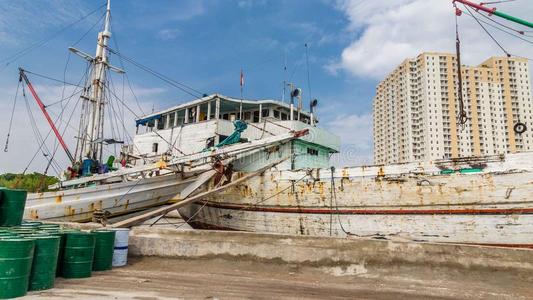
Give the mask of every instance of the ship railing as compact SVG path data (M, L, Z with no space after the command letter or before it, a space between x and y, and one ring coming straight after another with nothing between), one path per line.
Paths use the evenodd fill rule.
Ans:
M115 171L107 173L65 181L61 182L59 186L62 187L77 186L91 183L102 182L117 177L131 176L137 174L143 174L150 171L166 169L178 171L180 166L188 165L190 169L206 164L210 158L217 158L221 157L225 159L231 157L241 157L249 155L272 145L284 143L307 134L309 130L302 130L269 137L259 140L236 144L217 149L210 151L204 151L171 159L167 162L162 161ZM200 163L193 165L194 162Z

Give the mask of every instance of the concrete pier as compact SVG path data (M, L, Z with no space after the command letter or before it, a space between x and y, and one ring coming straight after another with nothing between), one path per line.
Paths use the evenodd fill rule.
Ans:
M234 298L281 298L340 299L344 298L383 299L533 299L533 250L442 244L411 243L357 239L339 239L238 232L163 229L153 228L133 228L130 237L130 262L128 266L94 274L92 278L77 280L58 280L54 289L28 295L32 299L64 299L69 296L78 299L115 299Z
M271 260L287 263L296 263L314 266L337 265L345 266L356 264L365 267L389 267L393 265L448 267L463 269L483 268L496 269L508 269L533 272L533 251L528 249L489 247L467 245L401 242L381 240L333 238L225 231L180 230L149 228L135 228L130 235L131 244L130 248L131 254L138 256L151 256L189 258L202 258L225 257L237 259L244 258L267 261Z

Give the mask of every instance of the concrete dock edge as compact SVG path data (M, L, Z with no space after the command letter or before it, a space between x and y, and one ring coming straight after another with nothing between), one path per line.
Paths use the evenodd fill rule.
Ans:
M447 267L463 269L474 269L478 268L500 270L533 271L533 250L527 249L505 248L455 244L434 244L362 239L346 239L322 237L296 236L273 234L225 231L179 230L172 229L137 227L132 230L130 236L130 255L139 256L152 256L197 259L218 257L225 258L244 258L258 260L264 260L320 266L362 265L366 267L378 266L414 266Z

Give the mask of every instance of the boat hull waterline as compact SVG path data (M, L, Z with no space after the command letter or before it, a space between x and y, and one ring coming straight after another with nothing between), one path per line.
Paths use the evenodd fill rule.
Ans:
M405 174L400 176L386 177L375 176L349 177L349 173L356 173L355 168L347 168L335 173L332 187L331 173L316 176L329 171L319 170L302 179L302 172L269 170L260 177L252 178L245 184L227 190L219 194L180 209L180 213L194 228L204 228L309 235L313 236L360 237L396 240L479 244L533 248L533 172L520 170L501 172L471 174L423 175Z

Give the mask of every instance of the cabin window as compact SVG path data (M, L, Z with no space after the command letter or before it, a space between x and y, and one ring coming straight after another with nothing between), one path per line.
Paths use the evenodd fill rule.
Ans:
M166 121L167 121L167 116L165 115L163 116L158 120L157 125L157 129L159 130L164 129Z
M288 115L287 114L282 112L281 115L281 120L287 120L288 119Z
M188 123L195 123L196 121L196 116L197 110L196 112L196 107L192 107L188 109L189 114L188 119Z
M171 112L173 113L169 114L169 128L174 127L175 120L176 114L175 112Z
M268 117L269 117L269 111L270 113L269 109L263 109L262 112L262 116L263 118Z
M180 126L184 124L185 120L185 110L182 110L177 112L177 126Z
M253 122L255 123L259 122L259 111L254 111L253 114Z
M207 119L207 110L208 103L204 103L200 105L200 111L199 120L202 121L206 121Z
M278 110L274 110L273 113L274 118L279 119L280 119L280 112Z
M147 127L146 132L150 132L153 131L153 127L155 126L155 122L156 121L152 120L147 123Z
M158 151L158 143L153 143L152 146L152 152L157 153Z
M311 148L307 148L307 154L315 156L318 156L319 153L318 150Z

